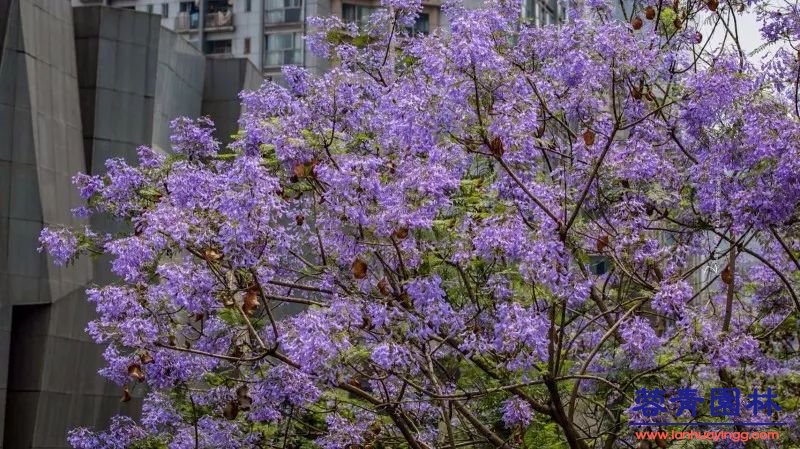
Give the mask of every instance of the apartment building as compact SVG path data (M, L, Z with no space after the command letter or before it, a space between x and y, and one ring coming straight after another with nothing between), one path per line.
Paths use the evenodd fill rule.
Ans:
M162 26L178 33L207 55L213 57L245 57L262 70L264 77L279 80L280 68L285 65L300 65L317 72L327 70L327 64L307 51L303 38L307 32L306 17L335 15L349 22L364 23L375 10L380 7L380 0L72 0L73 6L101 4L114 7L133 9L160 15ZM536 25L545 25L558 22L564 15L560 0L525 0L522 13L525 19ZM414 31L427 34L434 29L448 26L441 10L442 0L423 0L423 10L414 26ZM469 6L479 6L483 0L465 0Z

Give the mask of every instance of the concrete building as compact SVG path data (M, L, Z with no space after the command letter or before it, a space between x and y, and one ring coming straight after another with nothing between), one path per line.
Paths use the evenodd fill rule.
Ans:
M79 227L84 223L70 214L70 209L82 203L70 181L75 172L103 173L105 159L112 157L134 158L136 146L149 143L163 150L169 150L169 120L180 115L194 116L209 115L218 122L221 141L234 132L239 113L238 90L258 88L262 74L246 59L218 60L206 57L177 33L163 28L157 15L103 7L74 8L64 0L0 0L0 449L64 448L67 430L80 426L107 427L109 417L120 412L136 415L137 402L120 403L120 390L96 374L102 365L102 347L89 340L84 330L95 311L83 293L87 285L107 283L111 278L103 261L82 260L65 268L52 265L47 256L36 252L41 227L60 223ZM92 226L112 232L117 225L94 220Z
M280 81L280 70L282 65L301 65L319 73L327 69L327 64L310 53L303 42L303 36L308 32L304 18L318 16L337 16L348 22L364 23L380 4L380 0L71 0L74 6L100 4L149 12L160 16L162 26L177 32L210 57L218 58L233 57L246 57L255 65L261 68L266 78ZM554 23L564 16L560 0L525 0L522 13L526 19L538 25ZM448 26L441 11L442 0L423 0L423 10L414 27L416 32L427 33L436 28ZM482 4L482 0L466 0L467 5L476 6Z

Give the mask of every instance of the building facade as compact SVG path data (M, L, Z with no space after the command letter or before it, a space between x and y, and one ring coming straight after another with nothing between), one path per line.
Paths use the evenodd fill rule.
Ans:
M302 38L308 31L305 18L317 16L337 16L348 22L364 23L380 5L380 0L71 0L74 6L101 4L121 8L133 9L158 15L164 27L175 31L209 56L217 58L236 57L248 58L253 64L261 68L265 78L280 81L280 68L285 65L300 65L318 73L327 69L326 63L309 53ZM525 19L537 25L556 23L564 15L560 0L525 0L522 13ZM414 27L416 32L427 33L434 29L448 26L441 11L442 0L423 0L423 9ZM480 6L482 0L465 0L468 6Z

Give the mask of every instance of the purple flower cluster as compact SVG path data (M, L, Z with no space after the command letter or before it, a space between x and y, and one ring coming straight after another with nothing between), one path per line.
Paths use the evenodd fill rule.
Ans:
M103 375L121 388L123 397L145 395L141 422L118 417L107 431L75 430L69 440L77 448L406 447L420 449L475 444L516 449L557 430L569 448L623 447L630 438L620 430L627 399L642 385L668 385L677 379L703 389L725 383L791 385L800 363L795 329L799 300L800 121L796 54L784 49L773 53L760 68L738 51L697 44L696 33L707 16L697 10L720 9L707 20L721 21L702 42L732 42L737 24L726 19L733 4L633 3L630 24L611 19L610 4L570 2L564 24L538 27L520 19L521 1L492 0L480 9L449 1L441 10L451 31L412 36L407 27L423 13L420 0L385 0L364 27L335 18L309 20L308 48L330 61L330 70L318 76L298 66L283 69L287 87L268 82L254 92L243 92L239 133L223 153L209 118L173 120L170 155L140 146L138 165L111 158L103 176L77 174L73 181L86 202L78 214L127 223L115 236L51 227L41 232L40 245L61 265L84 253L104 253L118 281L86 291L98 314L86 329L96 342L106 345ZM755 0L765 37L797 48L798 8Z

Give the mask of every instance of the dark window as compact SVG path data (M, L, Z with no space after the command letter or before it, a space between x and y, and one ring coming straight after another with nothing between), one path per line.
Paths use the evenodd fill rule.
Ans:
M370 15L375 12L378 8L373 6L369 6L350 4L342 4L342 18L345 22L356 23L360 28L364 28L369 22Z
M250 38L245 38L244 41L244 54L250 54L251 48L251 42Z
M232 40L217 40L215 41L207 41L206 44L205 53L210 54L230 54L232 51Z
M606 257L594 256L590 256L590 269L593 274L598 275L602 275L608 272L609 268L609 262Z
M252 8L252 0L246 0L245 3L245 12L251 12Z
M169 17L169 4L167 3L163 3L161 6L161 13L162 17L167 18Z
M154 5L150 4L149 3L146 7L146 11L151 14L152 14L154 9Z
M190 13L199 11L199 9L195 3L194 1L182 1L180 4L180 12L185 12Z
M426 13L420 13L416 21L412 27L408 27L407 30L410 34L414 35L422 33L423 34L428 34L430 31L430 15Z

